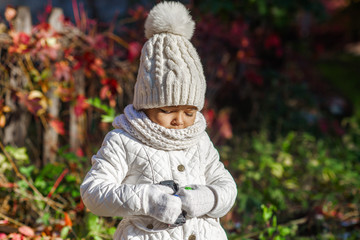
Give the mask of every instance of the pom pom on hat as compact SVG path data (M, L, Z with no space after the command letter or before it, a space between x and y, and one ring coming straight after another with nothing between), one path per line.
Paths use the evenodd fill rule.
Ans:
M145 35L148 39L142 49L137 79L134 90L134 94L133 105L136 110L156 108L166 106L173 106L188 105L197 107L199 111L203 108L206 88L206 83L200 59L194 47L189 40L192 36L195 28L195 23L184 5L178 2L161 2L154 6L147 18L145 24Z
M146 38L150 39L153 35L161 33L170 33L182 36L189 40L190 40L193 35L195 24L189 12L184 5L178 2L173 2L162 2L156 5L150 12L146 20L145 25L145 34Z

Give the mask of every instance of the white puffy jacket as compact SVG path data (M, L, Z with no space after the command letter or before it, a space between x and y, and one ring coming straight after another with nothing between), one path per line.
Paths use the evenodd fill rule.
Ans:
M115 129L107 134L100 149L92 159L92 167L81 185L81 195L84 203L89 210L98 216L119 216L123 217L114 236L114 239L153 240L179 239L184 240L220 240L227 239L225 232L219 222L219 218L225 215L233 206L237 193L236 185L232 177L219 160L219 155L205 131L197 145L181 151L165 151L156 149L143 144L121 129ZM167 224L160 222L149 216L141 215L141 200L136 191L136 186L143 184L155 184L165 180L173 180L181 186L195 184L210 185L216 196L215 207L206 216L188 219L184 225L170 229Z

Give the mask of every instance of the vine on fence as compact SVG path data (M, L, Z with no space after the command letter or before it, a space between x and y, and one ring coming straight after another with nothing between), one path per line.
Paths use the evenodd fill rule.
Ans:
M46 142L42 154L43 164L55 161L59 135L64 136L70 144L71 150L80 152L84 150L87 128L92 120L86 119L85 114L90 106L87 100L97 96L113 109L121 109L127 101L126 97L131 98L130 91L124 93L123 86L132 85L135 78L135 64L134 60L139 54L140 44L136 42L129 43L108 30L99 33L96 21L87 19L84 13L76 13L78 25L74 25L61 14L61 9L47 7L45 13L49 14L49 22L43 22L31 27L30 31L25 29L25 25L15 25L16 19L30 15L29 11L18 12L15 8L9 6L5 12L8 27L3 23L0 41L1 45L1 80L0 125L3 129L4 144L8 143L23 146L30 122L34 119L37 123L38 133L42 133L42 141ZM19 127L25 131L16 138L14 133ZM38 146L42 145L40 140Z

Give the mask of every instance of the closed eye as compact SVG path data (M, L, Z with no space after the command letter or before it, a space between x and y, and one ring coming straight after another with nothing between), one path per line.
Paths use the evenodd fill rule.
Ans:
M168 114L172 113L170 112L172 111L163 110L165 109L161 109L160 108L161 112Z

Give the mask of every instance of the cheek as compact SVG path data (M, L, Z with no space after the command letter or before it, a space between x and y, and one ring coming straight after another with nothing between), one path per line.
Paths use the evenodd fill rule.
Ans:
M190 117L192 118L187 118L186 125L186 127L193 125L195 121L195 117Z
M159 114L161 115L158 115L154 122L155 122L160 125L164 127L169 127L171 125L171 121L169 116L163 114Z

